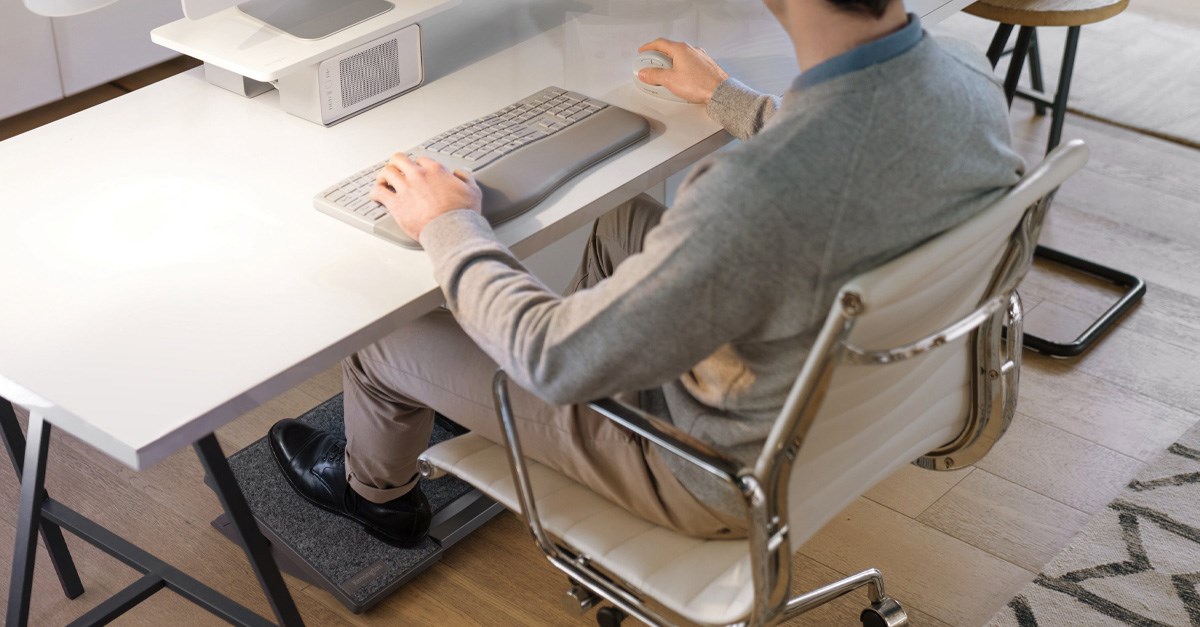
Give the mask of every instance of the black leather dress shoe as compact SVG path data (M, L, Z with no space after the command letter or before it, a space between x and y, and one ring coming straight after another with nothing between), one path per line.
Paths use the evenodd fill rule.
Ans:
M363 525L369 533L390 544L402 546L413 544L423 539L428 531L431 518L430 507L419 486L402 496L382 504L370 502L358 495L347 483L344 456L346 441L338 435L315 429L294 419L285 419L275 424L270 430L268 438L273 455L292 487L309 501L331 512L345 516Z

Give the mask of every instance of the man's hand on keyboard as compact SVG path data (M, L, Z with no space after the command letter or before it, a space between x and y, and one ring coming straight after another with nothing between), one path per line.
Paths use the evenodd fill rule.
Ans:
M421 232L427 224L443 214L462 209L481 212L482 193L471 173L459 170L452 173L433 159L422 157L414 161L403 153L396 153L378 176L370 197L387 208L388 212L406 234L418 241Z
M639 77L642 81L655 85L665 86L674 94L696 104L707 104L716 88L730 76L704 50L683 42L673 41L661 38L639 47L638 52L653 50L671 57L672 67L668 69L646 68L639 71Z

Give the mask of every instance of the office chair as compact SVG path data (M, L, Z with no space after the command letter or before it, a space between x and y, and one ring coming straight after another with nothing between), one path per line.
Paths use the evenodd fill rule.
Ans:
M750 534L743 540L708 540L691 538L651 524L549 468L523 458L503 372L497 372L493 393L507 447L470 433L439 444L421 456L422 473L429 478L451 472L526 517L533 538L552 564L567 574L572 583L568 601L581 612L606 601L596 616L602 625L616 625L628 614L648 624L775 624L866 585L871 604L859 617L865 625L907 625L904 609L884 592L882 573L873 568L797 597L790 597L792 552L854 499L907 462L938 471L970 466L987 453L1007 428L1015 411L1022 338L1022 307L1015 289L1029 267L1044 215L1058 186L1087 162L1088 148L1078 139L1060 147L980 215L843 285L757 461L747 468L668 423L610 399L590 403L597 412L730 484L744 498Z

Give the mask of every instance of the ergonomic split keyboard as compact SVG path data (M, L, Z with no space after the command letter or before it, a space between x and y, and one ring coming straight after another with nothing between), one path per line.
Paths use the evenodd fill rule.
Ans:
M646 137L650 126L642 116L583 95L551 86L495 112L447 131L406 152L412 158L431 157L452 171L460 169L472 170L483 194L482 213L494 226L528 211L571 178L610 155ZM401 230L382 205L368 198L377 176L387 162L383 160L339 181L313 198L316 208L341 220L409 248L420 247Z

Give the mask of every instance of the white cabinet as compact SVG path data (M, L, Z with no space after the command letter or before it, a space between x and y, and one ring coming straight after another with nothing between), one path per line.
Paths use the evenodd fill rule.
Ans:
M152 43L149 34L153 28L183 17L179 0L124 0L90 13L64 18L47 18L33 14L18 0L0 0L0 118L8 117L67 96L72 95L176 56L174 52Z
M50 19L31 14L20 1L2 0L0 4L0 118L4 118L61 98L63 94L60 82L51 23Z
M149 33L153 28L183 17L180 0L124 0L87 14L52 19L63 89L68 96L176 56L176 53L151 42Z

